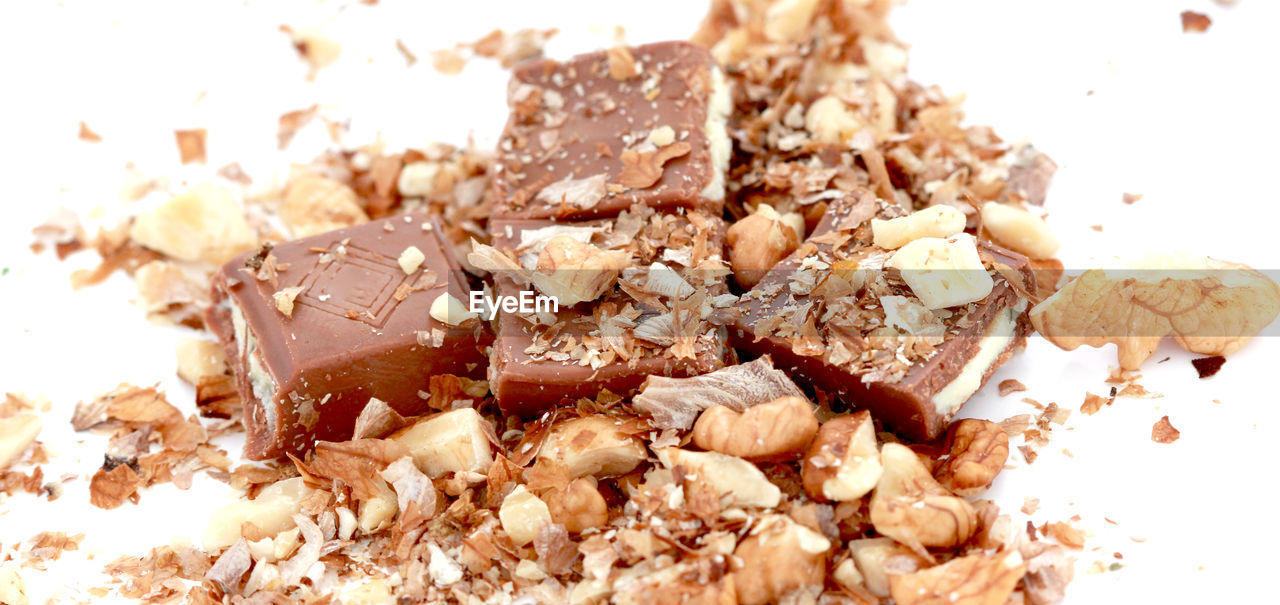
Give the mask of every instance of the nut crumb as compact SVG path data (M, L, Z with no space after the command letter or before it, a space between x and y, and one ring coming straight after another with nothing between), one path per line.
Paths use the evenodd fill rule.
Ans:
M1122 195L1122 202L1125 204L1133 204L1142 199L1144 194L1127 193L1127 192Z
M79 124L78 139L88 142L102 142L102 137L90 129L85 121L80 121Z
M1028 388L1019 381L1015 379L1008 379L1001 381L998 385L998 392L1000 396L1006 396L1012 393L1026 391Z
M411 274L418 270L426 259L425 255L420 249L415 246L409 246L402 252L397 261L400 267L405 274Z
M175 137L179 151L182 164L199 163L203 164L206 160L205 144L207 131L203 128L188 130L175 130Z
M1167 414L1154 424L1152 428L1151 439L1157 443L1167 444L1172 443L1180 437L1180 431L1175 428L1170 422Z
M1225 362L1225 357L1218 355L1193 359L1191 363L1198 372L1199 378L1203 379L1211 377L1217 374Z
M294 302L296 298L305 288L304 286L296 286L281 289L272 295L276 307L278 311L287 317L291 317L294 309Z
M1201 33L1207 31L1212 21L1207 15L1193 11L1187 10L1180 14L1182 29L1183 33Z

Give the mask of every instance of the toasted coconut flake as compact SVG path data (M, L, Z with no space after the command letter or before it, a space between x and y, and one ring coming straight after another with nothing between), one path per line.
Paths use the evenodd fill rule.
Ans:
M553 183L542 188L535 197L536 200L555 205L563 204L574 208L587 209L594 207L607 194L606 187L606 175L599 174L593 176L575 179L569 178Z

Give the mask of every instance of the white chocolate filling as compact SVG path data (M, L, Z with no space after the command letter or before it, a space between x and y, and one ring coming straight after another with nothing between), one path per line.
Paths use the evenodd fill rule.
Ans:
M732 101L728 83L719 67L711 69L711 90L707 105L707 117L704 130L709 146L713 175L711 180L700 193L704 199L714 201L724 200L725 194L725 180L728 169L732 146L727 131L728 118L732 110Z
M230 310L236 342L248 373L249 380L254 397L259 400L268 427L275 427L275 412L273 403L276 390L276 386L269 373L266 372L257 349L257 340L247 326L241 309L228 297L223 302Z
M984 376L1001 354L1013 343L1018 319L1027 305L1026 300L1021 300L1013 307L1005 309L994 320L979 344L979 350L965 365L954 379L932 397L932 401L938 413L945 415L952 413L975 393L981 385Z

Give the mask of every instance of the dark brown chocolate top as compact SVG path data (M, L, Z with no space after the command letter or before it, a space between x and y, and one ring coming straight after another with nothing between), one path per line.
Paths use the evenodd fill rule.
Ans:
M584 218L614 215L635 203L661 208L705 206L718 215L723 193L703 201L701 192L713 182L716 172L706 131L714 63L706 49L684 42L665 42L630 48L623 47L578 56L569 61L536 60L517 67L509 86L510 117L498 148L500 168L494 179L495 216L511 218Z

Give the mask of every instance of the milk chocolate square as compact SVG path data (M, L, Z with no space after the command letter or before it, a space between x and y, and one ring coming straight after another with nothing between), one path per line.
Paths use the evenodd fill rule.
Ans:
M465 301L469 288L437 220L422 215L401 215L277 245L267 250L244 254L227 263L215 276L207 322L226 347L244 405L245 457L263 460L310 449L316 440L345 440L351 437L356 417L372 397L385 401L404 415L421 413L427 406L419 391L427 391L431 375L482 376L486 359L483 348L491 339L479 320L453 327L430 317L432 303L445 292Z
M961 407L1014 352L1023 346L1029 327L1025 312L1028 302L1019 294L1034 291L1035 280L1026 257L979 239L976 252L995 284L985 299L933 311L921 304L898 270L884 266L894 252L872 245L871 218L889 219L906 214L902 209L866 193L835 201L813 233L796 252L773 268L741 301L742 314L731 331L731 343L748 358L767 354L798 383L814 388L851 407L868 410L888 428L912 440L936 439Z
M495 216L504 218L571 219L612 216L636 203L659 209L699 208L718 215L724 203L725 174L732 149L725 127L732 103L725 78L706 49L685 42L673 41L585 54L562 63L544 59L522 64L515 71L507 92L511 113L498 149L500 168L494 178Z
M625 260L616 281L597 299L559 307L558 312L497 312L496 337L490 357L489 378L491 389L503 411L529 417L559 403L595 397L605 390L625 397L633 393L648 375L691 376L718 369L733 357L726 345L726 329L714 320L737 301L728 291L725 280L728 271L722 258L723 220L697 212L661 214L639 205L613 219L568 223L521 219L494 219L490 224L494 247L521 263L525 276L541 271L544 276L553 274L546 260L548 243L558 237L573 237L604 252L620 254ZM506 297L546 294L514 271L495 275L496 293ZM571 269L560 277L594 279L597 273L578 275Z

